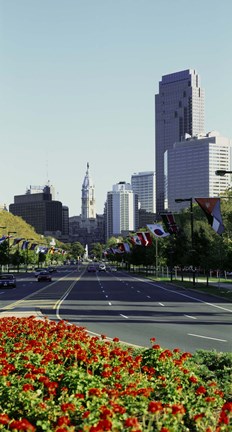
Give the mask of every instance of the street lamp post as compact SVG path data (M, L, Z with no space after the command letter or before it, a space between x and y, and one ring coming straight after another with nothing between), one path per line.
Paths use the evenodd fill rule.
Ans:
M0 226L1 229L6 229L6 226ZM0 274L2 271L2 263L0 266Z
M191 243L192 251L191 249L192 254L192 258L194 254L194 243L193 226L193 198L188 198L180 199L182 198L178 198L174 200L176 201L174 202L178 203L185 202L190 202L190 214L191 232ZM195 287L195 269L193 265L193 284Z
M8 246L7 250L8 260L8 270L7 270L9 273L9 265L10 251L10 235L12 234L16 234L16 232L14 232L8 231Z

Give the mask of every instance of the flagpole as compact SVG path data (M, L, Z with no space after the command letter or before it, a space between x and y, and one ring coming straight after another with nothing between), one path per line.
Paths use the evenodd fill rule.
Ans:
M158 239L156 236L156 278L158 278Z

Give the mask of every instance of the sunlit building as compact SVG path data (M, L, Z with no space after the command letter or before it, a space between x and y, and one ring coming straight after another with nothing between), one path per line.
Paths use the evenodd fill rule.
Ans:
M156 184L156 212L160 214L164 209L165 179L164 166L164 155L167 150L171 149L175 142L179 142L184 138L186 133L190 136L195 136L204 132L204 91L200 86L200 77L194 69L189 69L162 76L162 79L159 83L159 93L155 95L155 162Z

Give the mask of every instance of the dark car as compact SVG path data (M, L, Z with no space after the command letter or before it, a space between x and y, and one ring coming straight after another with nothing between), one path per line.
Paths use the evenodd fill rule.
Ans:
M50 273L47 271L42 271L38 274L37 278L38 282L43 281L52 281L52 277Z
M16 279L14 275L12 274L0 274L0 287L16 287Z
M97 270L95 265L90 264L88 267L88 272L96 272L96 270Z

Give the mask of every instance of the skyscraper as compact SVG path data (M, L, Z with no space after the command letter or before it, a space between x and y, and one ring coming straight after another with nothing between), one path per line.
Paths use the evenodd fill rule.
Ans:
M125 234L138 228L138 195L134 193L132 189L130 184L125 182L120 182L113 186L113 190L107 193L106 210L106 238L108 239L112 236L116 236Z
M164 153L171 148L175 142L178 142L185 138L186 134L193 136L204 133L204 90L201 89L199 76L195 70L190 69L163 76L159 84L159 93L155 95L155 161L156 183L156 212L159 213L164 210L164 193L165 187L164 164Z
M167 209L174 212L178 211L182 208L189 206L189 202L176 203L175 199L180 198L182 199L188 197L194 198L205 197L217 197L224 193L231 185L231 176L229 175L222 177L216 175L215 171L219 169L229 171L231 170L232 140L222 136L217 131L212 131L203 136L192 137L174 144L173 148L165 152L165 175L167 182L165 193L165 203Z
M148 212L155 213L155 175L154 171L146 171L148 172L144 172L134 173L131 177L131 183L133 191L138 194L139 206L139 208L147 211Z
M96 218L95 199L95 188L92 180L89 173L89 163L87 163L87 168L86 172L82 186L82 221L86 221L89 219Z

